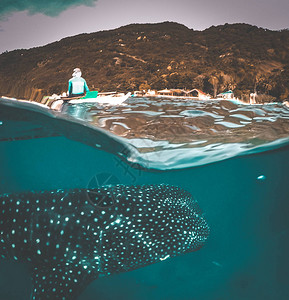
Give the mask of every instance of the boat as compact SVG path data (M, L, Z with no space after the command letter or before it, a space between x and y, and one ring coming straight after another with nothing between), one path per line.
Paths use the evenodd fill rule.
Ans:
M43 107L53 109L51 110L61 111L62 107L64 103L77 104L85 103L98 104L113 106L116 105L120 105L124 102L131 96L131 92L125 93L127 94L121 93L112 92L104 93L99 93L95 91L88 92L84 97L75 97L71 98L63 96L57 96L57 95L45 98L45 102L41 103L14 98L3 96L0 98L13 101L19 101L24 103L28 103Z
M119 105L121 104L128 99L131 95L130 91L126 94L122 93L116 94L118 93L108 95L104 94L104 95L97 94L94 97L92 93L91 97L89 91L86 96L81 98L75 98L71 100L65 101L71 104L90 103L100 104L111 105Z
M126 94L113 92L99 93L96 91L89 91L91 92L87 92L85 96L77 97L58 96L54 99L52 99L49 103L50 108L54 110L61 110L64 103L75 104L89 103L94 104L108 105L109 106L120 105L128 99L131 95L130 91Z

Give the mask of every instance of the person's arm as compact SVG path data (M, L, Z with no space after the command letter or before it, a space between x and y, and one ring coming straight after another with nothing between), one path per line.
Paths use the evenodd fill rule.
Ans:
M73 82L69 81L68 91L68 95L71 95L72 93L72 83Z
M84 88L87 93L89 90L89 89L85 80L84 81Z

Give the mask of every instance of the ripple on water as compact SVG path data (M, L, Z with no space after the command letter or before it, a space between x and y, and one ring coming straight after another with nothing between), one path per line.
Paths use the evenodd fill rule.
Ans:
M224 127L229 128L234 128L243 127L246 125L244 124L238 124L230 122L222 121L217 121L219 122L215 122L215 124L223 125Z
M209 116L216 119L221 119L224 117L215 113L211 113L206 111L196 110L184 110L186 111L181 111L180 114L181 115L193 118L196 117L200 117Z
M253 119L243 114L232 114L229 116L244 120L249 121L250 121Z

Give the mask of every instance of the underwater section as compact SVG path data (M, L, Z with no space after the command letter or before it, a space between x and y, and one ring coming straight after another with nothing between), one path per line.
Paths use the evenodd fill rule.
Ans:
M109 133L113 128L128 127L137 134L143 128L156 126L158 117L166 114L170 109L178 111L178 104L174 107L172 103L165 113L161 110L157 114L144 99L129 99L136 104L128 103L126 107L85 108L78 118L74 117L68 106L62 114L28 103L13 104L0 100L0 158L1 162L0 177L0 194L73 189L96 189L108 186L168 185L184 190L197 202L210 229L210 233L205 244L200 250L160 261L146 267L112 276L102 277L92 281L77 299L82 300L109 299L150 300L167 299L171 300L264 299L289 299L288 283L289 269L288 254L289 250L288 187L289 149L287 140L288 110L280 104L250 107L224 102L208 104L212 106L206 113L202 103L195 103L195 110L185 106L180 117L162 117L170 122L177 118L187 122L197 119L197 123L189 124L203 130L199 140L196 136L194 147L186 144L194 142L186 139L181 130L177 141L169 140L169 135L157 138L150 135L127 136L119 132ZM29 299L32 289L31 274L28 265L2 259L0 271L0 299L21 300ZM140 107L132 109L138 113L135 127L127 123L127 113L122 112L123 119L109 119L96 124L97 114L90 116L97 109L99 116L120 110L130 109L130 105L144 106L145 114ZM242 124L241 122L252 122L252 130L241 131L242 127L226 123ZM218 136L203 133L207 127L219 130ZM160 151L158 155L150 159L146 155ZM225 115L222 121L212 115ZM180 151L167 158L175 149ZM199 159L193 149L199 149ZM208 127L208 119L215 124ZM170 128L169 122L162 128ZM223 152L226 143L229 150ZM221 105L228 108L215 108ZM160 230L154 233L160 236ZM255 141L253 132L258 137ZM202 145L202 139L207 141Z

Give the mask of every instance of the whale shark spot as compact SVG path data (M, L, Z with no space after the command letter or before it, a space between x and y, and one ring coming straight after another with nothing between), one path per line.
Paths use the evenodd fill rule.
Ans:
M109 188L105 191L102 189L98 189L88 190L86 191L87 195L87 197L92 205L96 207L103 208L111 207L115 205L116 204L116 200L115 195L109 192Z
M151 185L125 185L118 184L88 189L59 190L0 195L0 231L1 235L0 252L0 257L27 263L31 266L31 274L33 286L31 299L76 299L90 282L100 277L136 269L182 254L198 250L205 244L209 234L209 227L197 203L188 192L178 187L163 184Z

